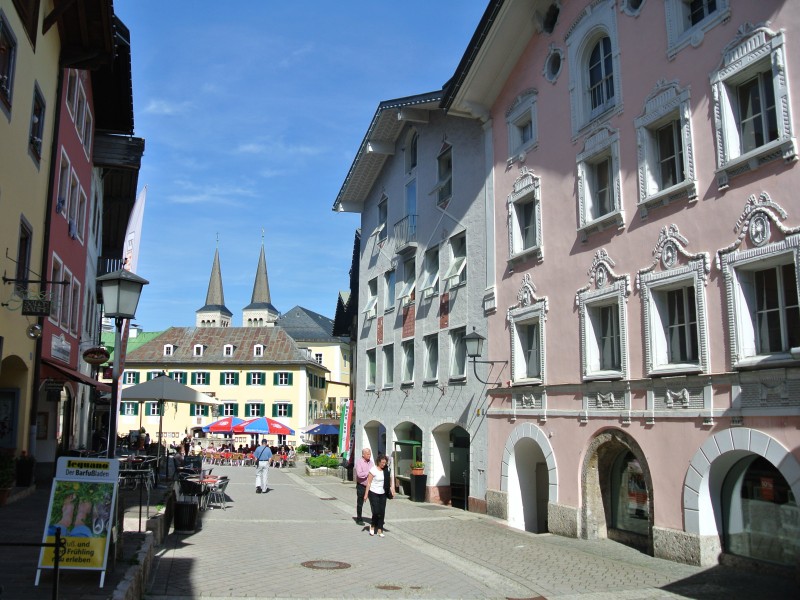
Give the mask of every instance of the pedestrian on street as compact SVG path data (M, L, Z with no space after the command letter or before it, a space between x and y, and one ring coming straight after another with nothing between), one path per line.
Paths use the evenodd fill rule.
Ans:
M257 461L256 486L256 493L268 492L268 485L269 467L272 456L272 452L269 447L266 439L264 439L261 446L255 450L255 457Z
M364 448L362 451L362 459L356 462L355 470L356 488L357 490L356 521L358 525L364 525L362 514L364 501L367 494L367 489L366 485L370 470L374 465L371 456L371 448Z
M377 535L384 538L383 526L384 528L386 499L393 497L391 486L391 479L389 471L387 467L388 461L387 457L381 453L378 456L375 464L370 470L367 480L366 486L368 491L364 498L369 499L372 516L370 531L371 536Z

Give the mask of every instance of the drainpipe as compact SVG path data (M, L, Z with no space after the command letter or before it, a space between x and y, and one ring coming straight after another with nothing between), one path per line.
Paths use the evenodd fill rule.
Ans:
M57 171L59 135L59 126L61 114L61 100L64 82L64 70L60 65L59 59L56 104L54 117L53 136L50 154L51 158L44 225L41 267L40 266L41 279L44 283L41 291L46 291L48 274L50 231L53 207L53 196L55 188L55 175ZM31 406L29 416L29 431L28 454L36 457L37 417L41 384L41 364L43 337L41 336L36 340L33 376L33 383L31 387ZM40 316L37 321L43 331L44 317Z

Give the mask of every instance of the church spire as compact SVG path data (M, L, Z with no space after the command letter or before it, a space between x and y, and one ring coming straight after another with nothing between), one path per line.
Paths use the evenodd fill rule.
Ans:
M262 244L251 299L251 303L243 309L243 326L247 327L264 326L272 325L278 317L279 313L275 307L271 304L271 300L265 254L263 239L263 228L262 231Z
M229 327L231 321L232 313L225 305L220 263L218 247L215 252L205 305L196 312L196 326L201 327Z

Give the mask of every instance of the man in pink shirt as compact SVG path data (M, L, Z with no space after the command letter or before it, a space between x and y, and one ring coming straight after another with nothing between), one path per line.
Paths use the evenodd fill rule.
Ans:
M371 455L371 450L365 447L362 451L362 458L355 463L355 476L357 492L357 513L356 522L360 525L365 525L362 516L362 512L366 490L366 483L370 470L374 465Z

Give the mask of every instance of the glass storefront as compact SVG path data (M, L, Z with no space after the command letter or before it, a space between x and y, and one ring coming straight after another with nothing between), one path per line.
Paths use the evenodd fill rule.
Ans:
M612 472L612 512L613 520L612 527L623 530L647 536L649 532L649 495L640 463L631 452L624 452L615 460Z
M724 529L725 550L732 554L791 566L795 564L800 556L800 512L795 498L785 479L771 463L762 457L750 456L741 460L730 470L723 485Z

